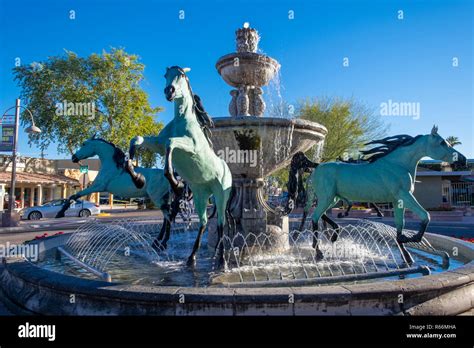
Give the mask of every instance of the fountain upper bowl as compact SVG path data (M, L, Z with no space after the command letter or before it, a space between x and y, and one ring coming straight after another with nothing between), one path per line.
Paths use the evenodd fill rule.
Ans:
M328 130L322 125L315 122L299 119L293 119L268 117L244 116L242 117L219 117L213 119L215 127L211 129L213 134L212 140L215 152L226 161L234 177L244 177L262 178L288 165L293 155L300 151L304 152L316 145L323 142Z
M261 87L267 85L280 68L280 64L276 60L265 55L251 52L240 52L238 53L232 53L224 56L219 59L216 64L216 68L226 83L227 83L233 87L250 86Z

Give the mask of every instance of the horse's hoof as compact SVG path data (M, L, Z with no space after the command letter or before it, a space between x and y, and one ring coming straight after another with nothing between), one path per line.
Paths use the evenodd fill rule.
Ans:
M137 174L133 181L134 181L135 186L139 189L143 188L145 186L146 180L144 176L141 173L137 173Z
M296 231L296 229L292 234L291 236L293 240L294 241L295 241L299 238L300 234L300 231Z
M337 217L339 218L343 218L345 215L342 213L338 213Z
M321 251L320 249L316 249L316 261L319 261L324 259L324 255Z
M196 264L196 257L194 255L190 256L187 260L186 264L189 268L190 267L194 268Z
M331 241L333 244L336 240L337 242L338 237L338 233L334 232L331 237Z
M420 243L422 241L422 237L424 236L417 234L416 234L411 238L411 242L418 243Z

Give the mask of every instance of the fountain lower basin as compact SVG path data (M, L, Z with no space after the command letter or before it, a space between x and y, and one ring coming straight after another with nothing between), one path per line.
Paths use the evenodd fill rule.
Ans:
M53 271L53 266L42 267L24 260L9 260L0 266L0 276L2 291L11 300L34 313L58 315L267 315L389 315L398 314L421 315L454 315L472 310L474 297L474 249L473 244L447 237L427 233L426 238L435 248L447 251L458 249L458 257L449 270L443 271L439 269L427 276L398 280L384 281L345 282L322 286L304 286L290 279L281 280L278 287L273 286L243 287L233 288L228 285L211 286L189 280L185 284L168 282L166 273L161 273L156 284L139 280L145 273L136 272L138 264L130 264L129 276L135 274L134 279L127 279L123 264L117 266L122 271L122 278L119 282L109 283L92 279L86 279L62 269L63 274ZM62 235L35 241L43 255L54 252L55 248L66 244L71 235ZM76 303L70 304L70 295L75 294ZM398 301L400 293L404 299L403 307ZM200 266L206 265L200 254ZM190 236L188 245L193 244ZM174 266L179 267L177 258ZM119 270L115 270L112 274L118 274ZM207 253L204 248L201 253ZM157 274L155 265L153 271Z

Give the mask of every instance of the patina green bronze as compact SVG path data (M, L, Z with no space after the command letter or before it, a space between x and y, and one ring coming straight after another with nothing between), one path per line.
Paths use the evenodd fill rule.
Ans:
M136 148L140 146L150 149L165 157L165 166L164 173L174 191L179 195L182 188L174 174L175 170L189 185L193 193L194 204L201 224L193 250L188 259L188 265L194 265L196 252L200 245L202 235L206 228L207 222L206 208L209 198L213 194L217 210L217 220L218 238L222 239L224 227L226 222L226 210L232 187L232 178L230 170L225 161L218 157L213 150L209 128L212 127L212 121L205 111L198 96L193 94L189 80L186 74L190 69L174 66L166 70L165 76L166 80L165 95L168 101L174 101L174 117L157 136L139 137L132 139L130 146L130 157L133 158ZM223 243L220 243L217 252L217 259L220 267L223 262Z
M98 156L101 164L101 168L92 185L70 196L68 201L57 214L56 218L62 218L70 207L70 203L82 197L98 192L108 192L123 198L137 198L146 197L151 199L155 206L162 210L164 221L160 232L153 244L155 248L165 249L170 235L171 222L172 223L179 211L179 202L182 197L170 194L170 186L164 175L163 169L153 168L134 167L134 173L135 177L139 175L143 178L143 185L138 189L133 178L124 166L130 165L131 161L127 161L126 156L123 151L114 144L102 139L93 137L84 142L79 150L74 153L71 160L75 163L91 157Z
M388 202L392 203L397 231L397 240L407 264L411 264L413 260L403 244L409 242L420 242L430 220L430 215L419 203L413 195L417 166L420 159L426 156L456 165L466 165L466 157L457 151L438 134L438 129L434 125L430 134L413 137L406 135L394 136L371 142L367 145L379 145L363 152L366 157L366 163L329 162L320 164L312 162L301 153L296 154L293 158L288 186L289 192L289 207L293 206L297 195L298 179L298 170L305 168L315 168L308 179L307 195L303 220L317 199L316 206L312 214L313 230L318 230L318 222L320 218L329 223L335 230L332 241L337 239L338 225L324 214L340 200L348 201L382 203ZM407 237L402 233L404 226L404 214L406 209L410 210L421 219L420 231L411 237ZM317 232L312 243L321 259L322 253L318 247Z

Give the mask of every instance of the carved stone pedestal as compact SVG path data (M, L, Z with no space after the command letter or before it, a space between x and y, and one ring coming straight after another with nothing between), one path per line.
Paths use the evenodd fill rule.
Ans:
M246 252L247 248L257 247L264 251L269 251L275 249L287 249L289 246L288 229L288 218L280 216L267 205L263 197L262 191L263 185L263 179L259 178L234 178L233 184L235 192L230 211L232 215L232 219L225 230L225 246L226 250L233 248L239 248L241 252ZM217 241L216 223L211 221L209 229L208 244L210 248L215 248Z

